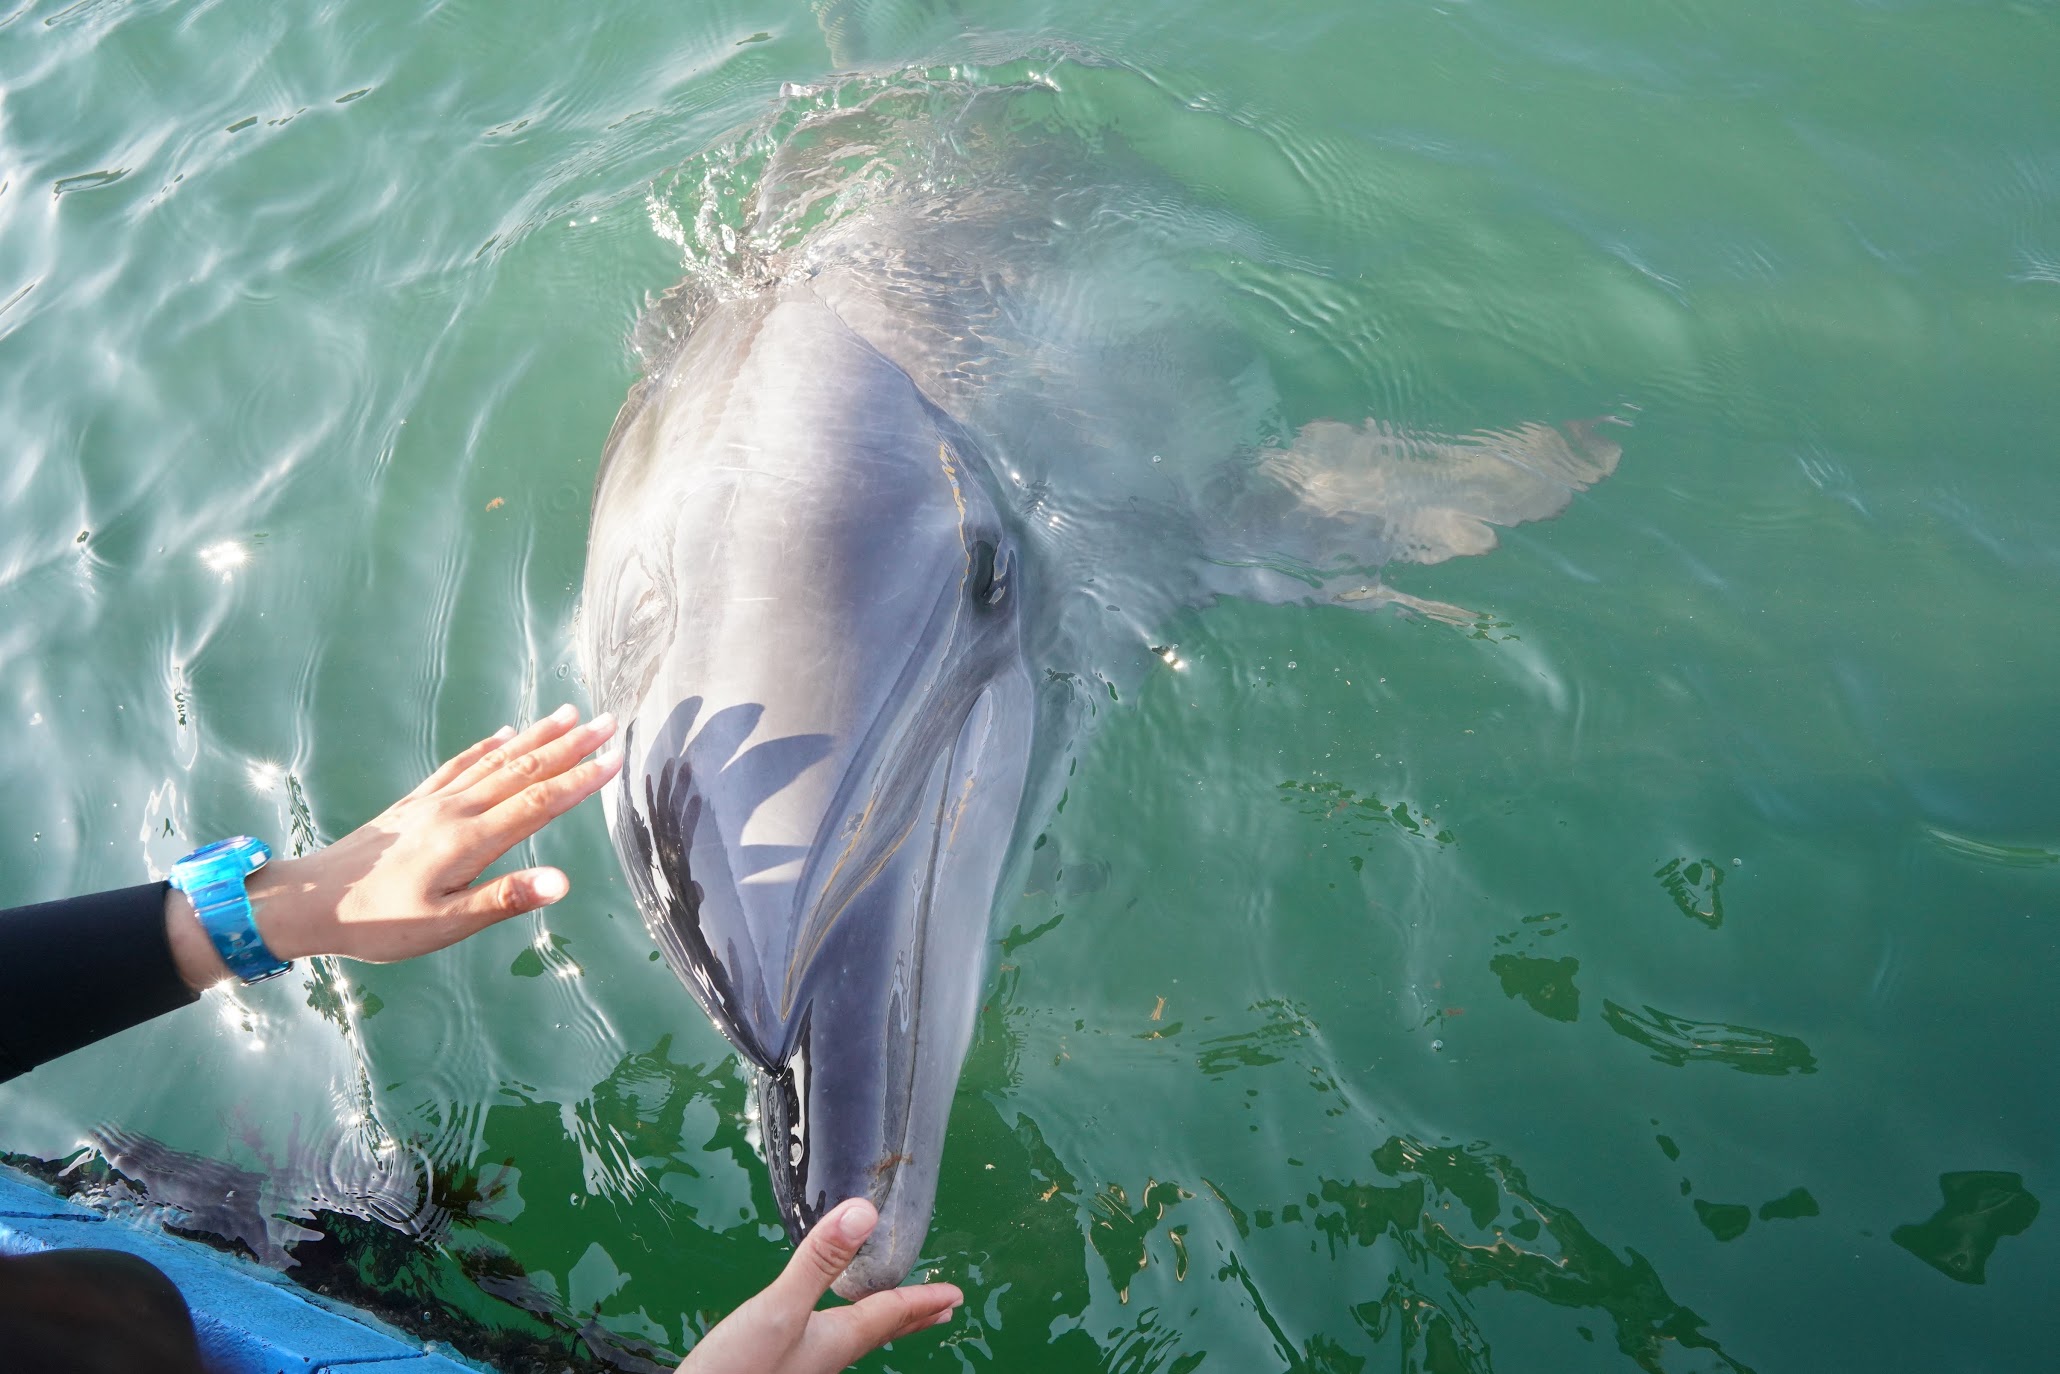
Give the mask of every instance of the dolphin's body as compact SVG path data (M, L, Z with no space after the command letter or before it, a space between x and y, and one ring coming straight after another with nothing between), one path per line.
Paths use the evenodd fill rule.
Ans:
M868 1289L897 1283L912 1264L927 1224L946 1115L977 1006L987 921L1026 779L1033 715L1006 530L980 477L978 448L898 369L851 332L809 289L778 290L705 319L665 385L662 405L646 405L617 436L598 493L587 587L600 703L624 711L628 760L609 818L634 891L666 954L724 1033L758 1069L764 1144L784 1217L796 1233L845 1196L871 1195L884 1221L851 1284Z
M929 1223L950 1104L984 984L989 920L1008 855L1044 818L1052 762L1094 694L1080 684L1141 671L1157 619L1220 594L1458 611L1389 592L1374 575L1389 560L1428 562L1493 545L1489 526L1550 515L1616 463L1613 443L1539 426L1444 442L1318 420L1285 448L1262 446L1272 387L1232 330L1154 262L1154 238L1072 234L1110 206L1074 200L1052 161L1021 157L982 176L910 178L782 244L718 280L697 279L654 313L663 338L609 437L597 485L582 610L582 652L597 704L625 721L625 768L604 802L618 850L645 919L675 971L757 1073L765 1153L784 1222L795 1239L844 1197L870 1196L883 1221L838 1289L850 1296L899 1283L916 1261ZM819 202L846 109L777 139L759 190L760 227ZM878 111L849 140L882 138Z

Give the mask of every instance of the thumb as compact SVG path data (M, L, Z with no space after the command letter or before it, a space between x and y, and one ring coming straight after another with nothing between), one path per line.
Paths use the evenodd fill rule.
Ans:
M561 870L546 867L525 870L503 876L468 890L456 902L457 909L475 931L510 917L555 903L569 892L569 879Z
M878 1222L877 1208L866 1198L849 1199L827 1214L808 1232L773 1288L782 1303L810 1311L849 1265Z
M954 1309L964 1301L962 1291L951 1284L934 1283L913 1287L895 1288L873 1293L851 1305L824 1313L817 1319L824 1336L823 1347L839 1369L849 1365L880 1346L949 1321Z

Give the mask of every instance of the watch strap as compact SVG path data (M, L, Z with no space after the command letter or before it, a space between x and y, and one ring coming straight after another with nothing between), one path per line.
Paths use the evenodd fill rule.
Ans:
M173 869L170 881L187 895L205 932L231 972L247 985L276 976L291 968L290 962L280 960L267 947L257 927L246 886L247 877L270 860L270 849L260 840L240 836L210 844L182 859Z

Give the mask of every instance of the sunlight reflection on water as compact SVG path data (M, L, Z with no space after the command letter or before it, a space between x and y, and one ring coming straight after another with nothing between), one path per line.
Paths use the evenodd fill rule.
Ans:
M950 6L846 6L884 68L1083 44L1141 70L1040 57L1055 122L1181 187L1138 218L1213 244L1206 266L1278 388L1281 423L1370 416L1453 432L1641 406L1621 471L1558 523L1509 532L1492 556L1407 573L1410 591L1491 612L1467 627L1233 602L1133 629L1170 667L1103 714L997 931L1007 931L955 1115L929 1262L970 1292L961 1328L878 1361L894 1369L1442 1368L2038 1367L2056 1119L2042 1083L2056 844L2050 690L2060 657L2052 264L2060 261L2060 162L2041 15L1905 9L1794 17L1773 44L1759 15L1399 11L1050 8L964 34ZM355 1L288 24L221 7L29 6L0 26L0 701L10 713L0 847L8 903L136 882L198 842L236 832L306 846L371 816L457 747L578 692L570 651L592 467L635 365L626 340L692 240L680 170L782 97L830 75L823 31L803 6L513 16ZM437 1310L562 1345L582 1323L680 1348L783 1258L741 1072L649 948L594 815L575 815L518 856L574 875L562 907L409 967L300 968L0 1089L0 1148L59 1159L82 1141L276 1258L320 1228L435 1291ZM220 1207L221 1168L262 1180L263 1205ZM750 167L715 217L742 226Z

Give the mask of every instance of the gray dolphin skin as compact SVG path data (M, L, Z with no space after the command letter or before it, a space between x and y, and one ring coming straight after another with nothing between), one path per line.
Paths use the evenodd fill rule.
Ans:
M879 82L800 96L734 149L690 199L713 205L723 184L749 182L742 228L698 225L685 282L654 306L638 335L646 367L609 436L597 480L579 634L594 703L624 722L625 768L604 799L611 834L643 916L672 969L756 1073L763 1148L784 1224L794 1240L845 1197L870 1197L882 1223L836 1288L848 1298L900 1283L920 1259L934 1201L950 1108L987 977L991 917L1011 864L1048 815L1063 754L1121 690L1173 657L1154 637L1178 610L1227 596L1368 608L1394 603L1462 622L1469 613L1388 589L1381 567L1485 551L1499 526L1551 516L1615 467L1618 449L1596 427L1528 425L1452 439L1319 418L1286 424L1274 385L1220 296L1178 265L1193 240L1270 252L1259 229L1164 215L1165 186L1076 144L1020 135L1046 90Z
M805 288L774 291L703 321L657 403L642 408L617 437L597 497L586 604L610 632L596 655L600 701L627 704L626 769L609 805L611 826L636 896L667 956L723 1032L757 1068L764 1146L783 1216L795 1235L850 1195L873 1198L883 1222L845 1283L858 1292L895 1284L913 1264L927 1226L946 1117L980 994L987 920L1024 785L1034 707L1018 629L1010 539L974 468L977 450L958 427Z

